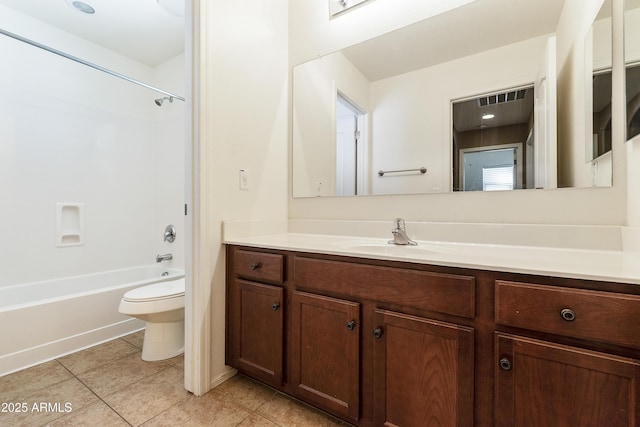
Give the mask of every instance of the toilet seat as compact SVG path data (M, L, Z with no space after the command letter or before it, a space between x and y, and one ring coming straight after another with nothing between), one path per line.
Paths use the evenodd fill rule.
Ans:
M123 301L132 302L148 302L180 297L184 296L185 292L185 282L184 277L180 279L156 283L131 290L124 294Z

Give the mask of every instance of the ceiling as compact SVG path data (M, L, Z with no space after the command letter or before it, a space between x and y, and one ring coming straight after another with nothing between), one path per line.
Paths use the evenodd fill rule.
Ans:
M369 81L375 81L432 66L536 37L555 33L565 0L478 0L414 24L342 50L344 54ZM458 132L488 128L528 122L533 110L533 90L529 90L523 100L480 107L476 99L454 104L454 126ZM492 112L496 116L490 120L482 120L481 115Z
M154 67L184 52L184 18L172 15L159 5L156 0L83 0L95 9L95 14L81 13L72 7L64 0L0 0L0 4L97 44L147 65ZM169 3L178 3L184 11L184 0L165 0ZM47 40L35 40L46 45Z
M534 104L533 87L527 87L524 98L516 100L483 106L479 106L478 98L453 103L453 126L457 132L463 132L473 130L505 126L515 124L527 124L529 121L533 112ZM481 118L485 114L493 114L495 117L488 119Z
M555 33L564 0L479 0L401 29L345 49L342 52L370 81L374 81L431 66L499 47L547 34ZM407 43L407 40L420 40L420 43Z

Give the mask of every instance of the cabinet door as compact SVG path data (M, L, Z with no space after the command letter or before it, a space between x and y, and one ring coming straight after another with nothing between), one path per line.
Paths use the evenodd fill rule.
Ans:
M292 298L292 335L291 339L292 351L291 380L299 397L309 402L342 416L357 420L359 415L359 368L360 328L360 308L358 303L295 291Z
M234 302L229 306L230 314L230 338L232 349L232 365L262 381L278 386L282 385L283 353L283 289L275 286L266 285L240 280L234 280L229 299Z
M596 352L503 334L496 334L496 393L495 398L496 426L545 427L551 426L610 427L640 426L640 366L638 361Z
M472 426L474 417L474 350L474 333L472 328L427 319L383 310L375 310L374 315L377 328L374 332L374 414L375 426L423 427L428 426Z

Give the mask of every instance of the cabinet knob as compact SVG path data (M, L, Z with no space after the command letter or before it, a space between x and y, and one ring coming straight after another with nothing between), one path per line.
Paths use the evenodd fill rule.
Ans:
M373 335L376 339L380 339L382 337L383 333L383 329L381 328L377 328L373 331Z
M506 358L501 358L499 361L499 365L501 369L506 371L510 371L512 367L512 364L510 360Z
M251 271L252 270L255 270L259 268L260 268L261 264L257 262L256 263L252 263L250 266Z
M280 304L279 303L276 303L272 304L272 310L274 311L278 311L280 307Z
M570 322L575 320L576 316L576 314L573 310L566 308L567 309L563 309L559 312L563 320L568 321Z
M352 321L348 321L346 324L347 329L351 331L355 329L356 323L354 320L350 320Z

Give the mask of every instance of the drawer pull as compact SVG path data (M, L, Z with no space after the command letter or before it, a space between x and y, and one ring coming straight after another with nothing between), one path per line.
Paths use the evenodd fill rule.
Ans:
M569 309L562 309L560 312L560 314L563 319L563 320L568 321L570 322L575 320L576 316L576 314L573 310Z
M510 360L506 358L501 358L499 361L499 365L502 370L506 371L510 371L512 367L512 364Z
M280 304L279 303L276 303L272 304L272 310L274 311L278 311L280 306Z
M355 330L356 322L352 320L346 323L346 325L347 329L351 331Z
M380 339L382 337L383 333L383 332L382 328L377 328L373 331L373 335L376 339Z
M261 264L259 263L253 263L250 265L250 269L253 270L255 270L261 267Z

